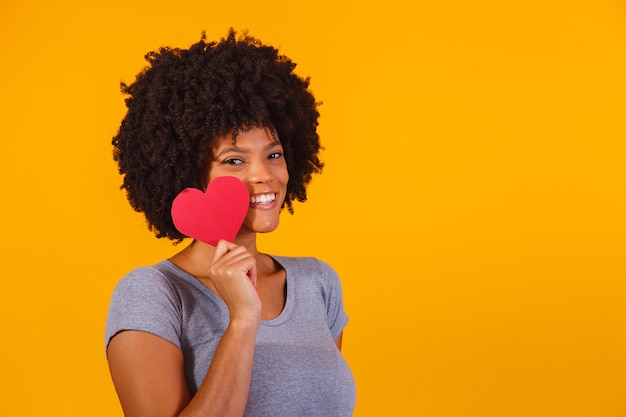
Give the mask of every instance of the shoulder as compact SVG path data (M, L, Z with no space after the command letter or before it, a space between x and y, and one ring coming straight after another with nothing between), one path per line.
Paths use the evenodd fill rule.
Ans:
M271 256L287 270L292 273L313 274L336 274L333 268L325 262L315 257L298 257L276 256Z
M105 342L107 346L111 338L121 331L126 330L139 330L155 334L176 343L181 323L182 300L180 290L177 286L175 277L161 268L163 263L148 267L139 267L125 275L116 285L111 298L107 317Z
M165 261L152 266L145 266L139 267L131 271L118 281L113 292L111 301L112 305L124 305L130 307L132 304L136 309L147 304L157 305L168 304L180 309L181 299L181 288L182 282L167 267Z
M326 322L333 338L336 339L341 333L348 321L348 318L344 310L343 301L342 286L339 277L334 268L324 261L311 257L304 258L284 257L276 257L276 260L283 265L287 272L288 292L289 290L289 283L295 281L296 292L314 296L313 299L317 299L321 301L326 313Z
M324 289L331 289L340 286L340 282L339 277L334 268L324 261L314 257L295 257L273 256L284 268L292 279L305 280L312 282L317 282Z
M174 287L171 277L164 273L160 263L153 266L145 266L139 267L129 272L121 279L120 279L115 288L115 293L131 291L153 291L157 290L166 291L172 291Z

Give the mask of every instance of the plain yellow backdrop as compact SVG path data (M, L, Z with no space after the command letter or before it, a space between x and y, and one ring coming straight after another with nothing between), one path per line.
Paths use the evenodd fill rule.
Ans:
M314 255L332 264L341 275L350 322L344 334L344 352L357 380L357 416L606 417L626 415L626 145L626 4L618 0L434 1L237 1L33 1L1 0L0 7L1 65L0 121L1 137L2 249L0 370L0 416L122 416L103 355L103 328L110 294L117 280L135 266L156 263L178 249L151 236L142 218L127 205L111 155L111 141L125 110L118 83L131 81L144 65L143 54L164 45L189 47L205 29L210 40L224 36L231 25L276 46L298 63L297 73L311 77L312 89L322 103L320 132L324 146L325 172L312 182L308 203L296 205L294 217L286 213L277 232L261 238L263 250L283 255Z

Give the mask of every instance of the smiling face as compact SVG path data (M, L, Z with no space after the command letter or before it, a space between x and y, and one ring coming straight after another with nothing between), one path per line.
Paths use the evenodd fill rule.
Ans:
M280 212L286 193L289 176L282 146L276 134L266 127L254 127L239 133L234 142L230 134L217 138L213 141L208 168L207 178L208 182L220 176L232 176L241 180L247 187L251 197L248 213L239 234L245 233L268 232L275 230L278 226Z

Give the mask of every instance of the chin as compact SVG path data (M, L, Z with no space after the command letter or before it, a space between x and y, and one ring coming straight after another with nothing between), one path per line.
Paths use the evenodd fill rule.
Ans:
M246 231L249 233L268 233L272 232L277 229L279 222L266 223L252 222L250 223L246 223L242 226L241 231Z
M267 213L258 213L262 215L248 217L244 223L244 227L251 231L258 233L268 233L276 230L279 224L280 220L280 215L267 215Z
M259 227L252 228L258 233L267 233L272 232L278 228L278 223L274 223L276 224L268 224L262 225Z

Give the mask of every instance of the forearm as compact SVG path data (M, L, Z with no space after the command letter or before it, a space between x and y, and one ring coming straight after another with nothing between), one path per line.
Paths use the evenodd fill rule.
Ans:
M235 417L241 417L245 411L250 385L256 337L259 325L258 321L239 321L235 320L230 323L217 348L206 376L197 393L180 415L180 417L207 417L212 416Z

